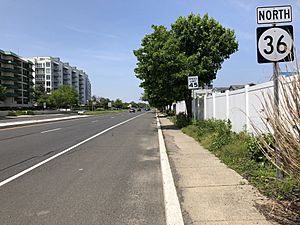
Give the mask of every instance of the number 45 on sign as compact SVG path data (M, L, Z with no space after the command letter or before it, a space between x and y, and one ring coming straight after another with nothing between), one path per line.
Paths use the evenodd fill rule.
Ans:
M188 88L191 89L198 89L199 87L198 80L198 76L189 76L188 79Z

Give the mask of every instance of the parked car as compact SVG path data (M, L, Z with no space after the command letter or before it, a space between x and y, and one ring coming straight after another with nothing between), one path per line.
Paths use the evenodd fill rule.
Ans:
M79 110L78 113L78 115L82 115L86 113L88 111L86 110Z
M138 107L137 112L140 112L141 110L141 108L139 108Z
M129 108L129 113L135 113L137 111L133 108L131 108L130 110Z

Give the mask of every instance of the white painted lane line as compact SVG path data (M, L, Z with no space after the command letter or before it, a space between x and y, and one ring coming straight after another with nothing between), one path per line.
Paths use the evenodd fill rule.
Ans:
M164 140L159 119L158 120L158 115L156 114L157 125L158 129L159 144L160 152L160 159L163 185L164 201L165 205L166 225L184 225L183 218L175 186L170 166L167 154Z
M93 120L95 121L91 121L91 123L95 123L99 121L97 120Z
M61 128L57 128L53 129L40 132L42 133L42 134L51 132L63 129Z
M106 129L84 140L62 151L57 154L50 157L43 161L42 161L31 167L26 169L19 173L1 182L0 183L0 187L22 176L35 169L52 160L62 155L91 140L113 129L139 117L147 113L143 113L143 114L136 116L120 123Z
M64 120L68 120L78 118L84 118L89 116L87 115L82 115L78 116L74 116L62 117L49 119L33 120L24 121L12 122L8 122L0 123L0 127L3 127L17 125L24 125L33 124L49 122L60 121Z

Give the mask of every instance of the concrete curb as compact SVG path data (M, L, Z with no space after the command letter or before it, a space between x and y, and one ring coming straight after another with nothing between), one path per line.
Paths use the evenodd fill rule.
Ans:
M43 123L59 121L63 120L67 120L80 118L89 117L86 115L80 115L82 116L75 115L77 116L72 116L56 118L47 119L35 120L22 121L12 122L8 122L0 123L0 129L3 128L13 127L27 125Z
M158 114L156 114L159 141L160 157L161 169L163 182L163 186L164 200L165 206L166 224L169 225L184 225L183 218L181 210L180 205L175 186L170 166L167 154L164 140L161 128L160 122L158 118Z

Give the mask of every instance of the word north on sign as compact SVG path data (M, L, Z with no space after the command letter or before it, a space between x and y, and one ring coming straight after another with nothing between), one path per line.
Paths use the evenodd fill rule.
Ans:
M277 6L261 7L257 7L257 24L268 24L283 23L292 22L292 7L289 5L285 5L287 6Z

